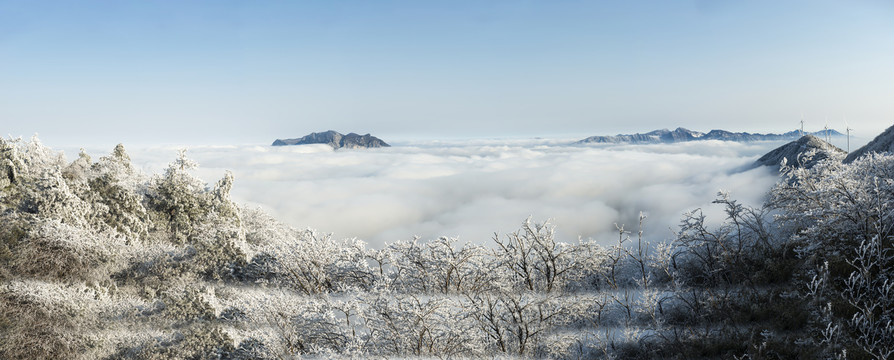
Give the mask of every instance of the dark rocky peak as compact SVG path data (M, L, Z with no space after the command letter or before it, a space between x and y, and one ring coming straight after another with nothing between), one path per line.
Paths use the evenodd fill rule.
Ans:
M369 134L361 135L354 133L350 133L345 135L332 130L324 132L312 133L300 138L288 139L278 139L273 142L273 146L301 145L312 144L325 144L329 145L335 149L344 148L364 148L387 147L391 146L380 139Z
M349 133L342 138L340 143L340 147L349 148L365 148L386 147L391 146L380 139L372 136L368 133L364 135L360 135L355 133Z

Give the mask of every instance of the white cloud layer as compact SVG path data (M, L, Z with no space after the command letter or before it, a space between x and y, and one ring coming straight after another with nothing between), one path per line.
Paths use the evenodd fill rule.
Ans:
M335 151L324 145L281 147L257 146L190 147L188 156L202 165L196 174L211 184L229 169L237 180L231 196L240 203L260 206L285 223L333 233L336 238L358 237L374 246L418 235L425 239L441 236L457 237L461 240L488 244L494 232L513 232L528 215L536 221L553 219L560 241L575 241L580 236L608 244L617 239L614 223L626 224L626 230L635 230L639 211L647 213L645 232L650 241L668 239L684 211L701 207L718 220L722 210L709 204L721 188L745 204L759 204L777 176L767 168L738 173L734 171L782 143L741 143L710 141L662 145L567 146L565 141L551 140L475 141L403 143L391 148ZM127 148L134 162L148 172L159 172L177 155L174 147ZM108 150L89 149L92 156L104 155Z

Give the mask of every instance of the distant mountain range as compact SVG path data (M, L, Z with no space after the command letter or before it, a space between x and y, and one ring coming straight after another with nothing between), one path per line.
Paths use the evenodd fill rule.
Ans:
M312 133L301 138L287 139L278 139L273 142L273 146L301 145L312 144L327 144L331 146L335 149L344 148L366 148L389 147L390 145L380 139L369 134L361 135L354 133L350 133L345 135L332 130L324 132Z
M601 143L616 144L647 144L670 143L705 140L740 141L738 142L753 141L784 140L797 139L804 135L812 135L824 138L827 132L831 136L845 136L841 133L831 129L822 131L801 133L797 130L779 134L764 134L741 132L733 132L722 130L712 130L707 133L697 132L680 127L672 131L667 129L655 130L647 133L623 134L612 136L593 136L576 142L576 144L597 144Z

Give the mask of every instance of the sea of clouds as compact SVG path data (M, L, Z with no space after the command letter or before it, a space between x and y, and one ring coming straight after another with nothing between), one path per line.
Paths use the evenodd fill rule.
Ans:
M339 239L357 237L376 247L401 239L449 237L487 245L495 233L514 232L529 215L538 223L550 219L557 227L558 239L568 242L591 238L607 245L618 240L615 224L624 224L626 230L637 231L640 211L648 215L643 228L646 238L654 242L671 238L683 213L700 207L715 221L722 219L722 207L710 204L720 190L728 191L732 197L748 205L759 205L779 176L773 169L761 168L741 171L761 155L784 142L745 143L709 141L654 145L614 145L576 146L567 139L430 141L394 143L392 148L345 150L334 150L325 145L287 146L189 146L187 155L201 165L194 173L211 185L230 170L237 180L231 195L238 203L260 207L282 221L298 228L313 228ZM127 147L135 164L148 173L159 173L176 157L178 146ZM93 157L105 155L112 149L87 149ZM72 157L78 150L66 150L66 155Z

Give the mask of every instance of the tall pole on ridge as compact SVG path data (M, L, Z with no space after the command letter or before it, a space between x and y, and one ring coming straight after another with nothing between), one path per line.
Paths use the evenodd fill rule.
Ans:
M849 125L845 120L846 125L847 139L847 151L848 155L850 153L849 149L849 145L850 133L853 129L849 127Z
M804 121L803 112L801 115L800 126L801 124L800 131L800 136L804 136Z

